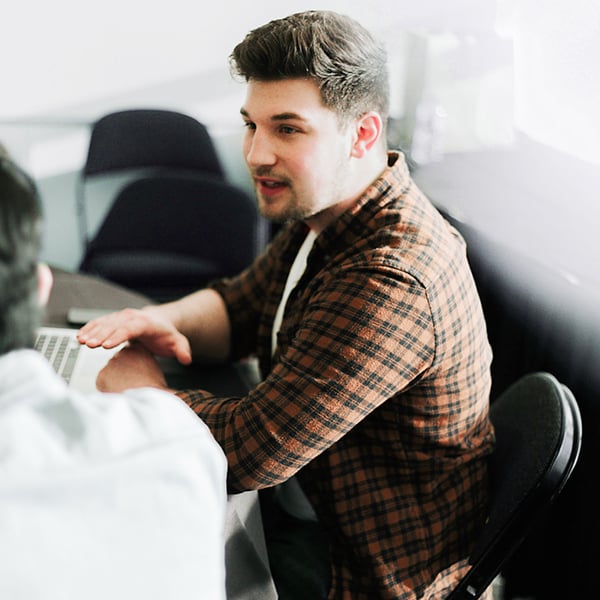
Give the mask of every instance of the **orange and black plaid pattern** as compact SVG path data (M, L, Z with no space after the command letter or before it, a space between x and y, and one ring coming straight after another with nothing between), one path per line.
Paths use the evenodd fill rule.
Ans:
M240 276L214 284L228 305L235 359L256 353L265 379L244 398L216 398L198 389L181 392L183 399L204 419L229 457L229 492L271 487L296 474L322 523L327 527L332 543L332 599L442 599L464 570L469 551L485 515L487 496L486 458L493 446L493 431L488 418L491 355L481 306L466 258L464 242L411 181L402 155L390 153L389 168L363 195L355 207L343 215L316 239L304 275L289 297L279 334L277 351L271 359L271 327L289 268L307 231L302 223L286 225L262 256Z

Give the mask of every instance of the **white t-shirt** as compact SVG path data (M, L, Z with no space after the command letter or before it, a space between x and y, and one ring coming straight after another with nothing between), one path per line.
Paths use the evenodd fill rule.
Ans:
M290 269L278 308L275 315L272 331L272 344L271 349L273 354L277 346L277 334L280 328L286 304L290 294L302 276L306 268L307 259L317 236L315 232L311 229L308 233L300 248Z
M122 600L225 599L224 532L227 497L225 456L204 423L183 402L171 394L148 388L129 391L121 395L95 394L83 396L69 389L40 355L32 350L19 350L0 357L0 598L14 600Z

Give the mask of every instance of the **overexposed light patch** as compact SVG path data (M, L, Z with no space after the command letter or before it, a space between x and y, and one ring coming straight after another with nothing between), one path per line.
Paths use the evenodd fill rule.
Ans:
M75 171L81 168L86 155L89 141L89 132L87 128L73 131L34 142L30 147L28 160L25 166L34 177L39 179L67 172Z
M504 36L512 36L514 45L515 89L515 126L535 140L583 160L600 164L600 71L598 64L600 57L600 4L595 0L549 0L541 4L536 0L503 0L504 9L499 27Z

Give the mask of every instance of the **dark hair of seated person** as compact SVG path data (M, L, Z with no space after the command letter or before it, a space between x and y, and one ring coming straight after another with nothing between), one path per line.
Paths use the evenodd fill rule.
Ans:
M0 355L16 349L32 346L36 328L41 318L41 310L38 305L37 296L37 266L40 252L42 235L42 216L41 203L35 183L9 156L4 148L0 143Z

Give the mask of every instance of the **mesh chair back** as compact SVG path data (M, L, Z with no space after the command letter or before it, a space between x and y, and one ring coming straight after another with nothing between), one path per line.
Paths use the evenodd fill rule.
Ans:
M131 109L108 114L99 119L92 128L86 163L83 168L83 176L90 176L117 170L146 167L160 167L199 170L218 177L225 176L212 140L205 125L188 115L173 111L156 109Z
M264 247L266 236L266 223L257 210L255 201L242 190L218 179L189 173L151 176L132 181L121 190L96 235L91 241L79 269L100 276L145 294L158 301L168 300L199 288L215 278L237 274L250 264Z
M79 233L84 252L90 237L110 206L116 194L123 184L144 174L173 170L197 172L225 180L225 175L211 137L205 125L188 115L174 111L159 109L131 109L106 114L93 124L85 163L77 180L76 198ZM93 188L92 182L102 181L101 192Z

